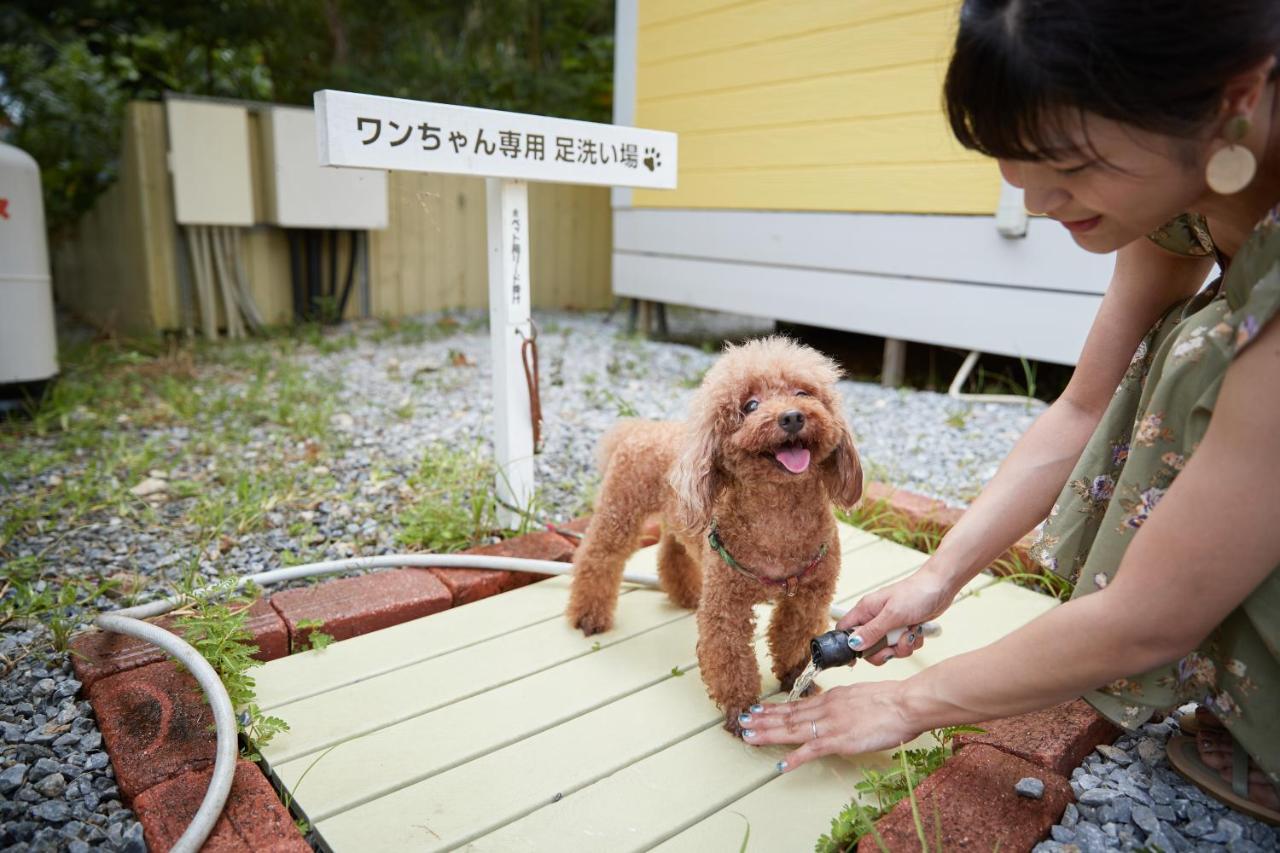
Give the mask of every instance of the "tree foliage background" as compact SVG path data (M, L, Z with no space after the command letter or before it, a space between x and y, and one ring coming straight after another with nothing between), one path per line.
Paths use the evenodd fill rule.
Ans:
M314 90L330 88L598 121L611 119L614 0L174 0L6 0L0 7L0 139L28 151L41 165L48 224L55 229L75 221L115 179L125 103L133 99L158 99L167 91L310 106Z

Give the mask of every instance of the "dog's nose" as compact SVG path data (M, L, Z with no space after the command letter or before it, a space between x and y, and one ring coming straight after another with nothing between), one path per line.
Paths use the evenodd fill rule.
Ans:
M790 410L780 415L778 421L780 427L788 434L794 434L800 431L804 425L804 416L802 412L798 410Z

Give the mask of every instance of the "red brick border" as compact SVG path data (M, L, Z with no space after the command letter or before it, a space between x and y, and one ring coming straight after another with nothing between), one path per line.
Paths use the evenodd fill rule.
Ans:
M94 707L123 794L131 801L152 849L165 849L177 839L196 810L207 787L215 739L209 728L209 711L194 681L148 645L106 634L85 634L72 645L76 673ZM261 648L257 657L267 660L289 653L289 636L305 641L307 630L296 627L301 619L321 618L324 632L339 639L353 636L536 582L541 576L497 570L467 569L401 569L353 578L331 580L310 588L283 591L254 605L250 625ZM985 739L965 742L958 755L920 786L919 797L930 796L930 802L960 802L981 784L1003 789L1003 779L1022 764L1040 770L1046 782L1046 803L1030 811L1020 803L1009 804L1019 821L1038 828L1050 811L1053 819L1037 830L1037 841L1062 812L1059 767L1081 747L1036 747L1026 727L1052 726L1051 720L1026 719L1019 729L1014 720L988 724L993 729ZM227 809L203 849L241 853L308 849L264 775L241 760ZM863 501L884 500L891 510L919 528L946 533L963 512L942 502L870 482ZM571 561L577 539L557 533L539 531L465 553ZM876 825L883 835L893 831L901 806ZM646 528L640 544L655 544L660 532L652 520ZM585 533L587 517L559 526L564 531ZM913 822L905 850L918 848ZM1013 549L1025 559L1029 540ZM1002 846L1019 843L1020 836L1009 836ZM1028 823L1026 814L1039 815Z

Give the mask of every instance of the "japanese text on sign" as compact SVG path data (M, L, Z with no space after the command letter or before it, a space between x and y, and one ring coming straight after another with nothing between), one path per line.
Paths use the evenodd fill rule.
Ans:
M315 94L322 164L518 178L573 183L674 188L676 171L676 137L671 133L612 125L325 90Z

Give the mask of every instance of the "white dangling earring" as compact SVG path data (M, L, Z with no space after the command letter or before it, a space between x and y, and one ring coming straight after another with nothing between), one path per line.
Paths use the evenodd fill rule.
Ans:
M1248 148L1240 144L1250 129L1250 122L1247 116L1239 115L1227 122L1226 135L1229 144L1215 152L1209 159L1206 169L1206 179L1209 186L1216 194L1227 195L1237 193L1246 187L1254 178L1257 168L1256 158Z

